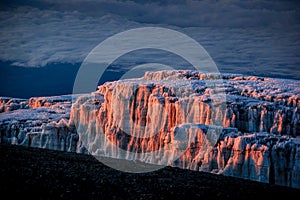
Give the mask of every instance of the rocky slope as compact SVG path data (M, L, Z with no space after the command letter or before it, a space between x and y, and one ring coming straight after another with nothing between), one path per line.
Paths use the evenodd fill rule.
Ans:
M210 200L215 199L234 200L247 199L251 200L256 199L260 199L266 196L283 196L288 199L295 199L300 193L300 189L268 184L237 178L190 170L185 170L172 167L168 167L147 173L128 173L116 170L109 167L100 162L91 155L79 154L72 152L61 152L53 150L34 148L30 148L22 146L0 144L0 193L5 196L10 196L28 199L106 199L131 200L142 199L147 200L158 199L185 199L183 198ZM123 164L134 167L138 164L142 165L145 163L138 163L124 160ZM120 161L112 158L103 158L108 162L112 162L120 163Z

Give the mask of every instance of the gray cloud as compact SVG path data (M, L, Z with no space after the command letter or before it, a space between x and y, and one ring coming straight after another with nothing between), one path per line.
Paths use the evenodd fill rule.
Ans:
M27 5L41 9L51 9L59 11L78 11L91 16L102 16L108 14L115 14L130 20L142 23L167 24L183 27L199 26L212 27L252 27L279 26L290 27L299 26L300 22L300 2L291 0L289 1L281 1L277 0L273 1L266 0L256 1L230 0L179 0L175 1L167 0L156 0L154 1L146 0L73 0L65 1L53 0L30 0ZM7 7L14 7L25 3L20 0L15 0L7 2Z
M20 7L12 12L6 11L2 11L0 15L0 59L3 61L14 61L14 65L25 66L43 66L52 62L67 62L72 63L81 62L91 49L106 38L112 35L135 25L136 24L127 21L120 18L107 15L98 18L94 18L87 16L75 11L69 12L61 12L50 10L41 10L30 7Z
M112 13L140 23L149 23L173 25L183 27L197 26L216 27L247 27L284 26L292 26L299 25L299 21L300 1L271 1L267 0L257 1L227 0L203 0L199 1L193 0L177 1L161 0L151 1L147 0L141 1L137 0L133 1L107 0L72 0L68 1L50 0L43 1L37 0L33 0L32 6L36 4L41 8L46 6L58 10L69 11L76 10L90 15L97 16ZM36 2L43 2L44 6L40 4Z
M72 0L64 2L57 0L32 0L25 3L20 0L5 2L0 10L0 60L12 62L16 65L37 67L57 62L80 63L94 47L106 38L121 31L131 28L151 25L169 27L183 32L200 42L217 62L222 67L226 70L257 72L263 68L273 69L273 73L283 73L281 69L288 69L292 73L298 72L300 61L300 30L299 1L249 1L235 0L213 1L209 0L195 1L145 1L89 0Z

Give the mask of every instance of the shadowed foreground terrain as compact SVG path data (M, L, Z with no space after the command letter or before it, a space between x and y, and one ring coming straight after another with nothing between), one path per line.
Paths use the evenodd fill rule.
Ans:
M189 199L252 199L258 197L269 197L278 195L282 195L287 198L300 195L300 190L291 188L272 185L247 180L201 172L199 172L168 167L153 172L136 174L123 172L115 170L103 164L92 156L44 149L23 147L23 146L0 144L0 191L2 195L9 195L10 197L19 196L23 198L46 199L55 199L59 198L74 199L165 199L181 199L189 197ZM133 164L129 160L127 164ZM116 162L113 158L111 162Z

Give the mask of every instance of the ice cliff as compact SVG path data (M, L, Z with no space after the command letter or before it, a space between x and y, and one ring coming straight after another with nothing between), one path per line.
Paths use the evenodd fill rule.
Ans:
M300 188L300 81L250 76L235 74L207 74L196 71L183 71L170 71L148 72L142 78L122 80L106 83L99 86L98 90L89 94L77 95L75 103L71 103L72 96L45 97L33 98L28 100L8 98L0 98L0 120L1 142L67 151L73 151L95 155L142 161L149 163L161 165L167 165L194 170L204 171L293 187Z

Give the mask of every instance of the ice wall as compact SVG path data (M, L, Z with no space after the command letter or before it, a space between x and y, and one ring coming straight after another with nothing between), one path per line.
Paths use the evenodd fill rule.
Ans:
M299 81L271 79L227 74L221 76L216 74L206 74L190 71L164 71L162 72L150 72L140 79L126 80L107 83L99 87L97 92L82 98L72 107L70 123L78 128L80 149L98 155L129 159L136 159L146 162L158 164L166 164L189 169L212 172L254 180L291 186L299 188L299 143L296 137L300 135L299 126ZM185 135L184 140L178 138L178 133Z
M3 111L0 115L0 138L1 142L7 143L24 145L34 147L45 148L66 151L76 151L78 138L76 128L69 125L70 112L72 99L72 95L67 95L63 96L41 97L35 97L25 100L2 98L2 105ZM19 104L19 106L14 106L12 110L13 104ZM73 99L77 99L75 95Z
M70 102L71 96L39 98L31 98L25 106L14 109L5 109L13 102L4 101L0 115L1 141L37 147L91 154L125 159L138 160L149 163L174 166L187 169L204 171L300 188L300 153L300 144L299 140L300 132L300 82L296 80L273 79L261 77L245 76L234 74L205 74L198 71L162 71L158 72L148 72L141 79L132 79L108 82L100 86L97 91L90 94L79 95L76 102L71 106ZM28 116L22 115L22 110L30 110Z
M28 100L24 99L15 98L5 97L0 97L0 113L5 112L11 111L19 109L23 109L28 108Z

